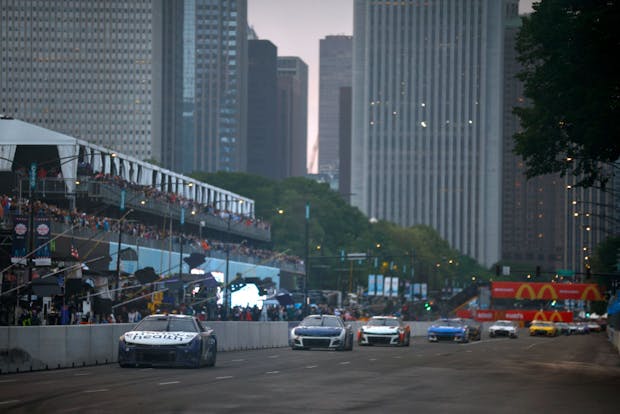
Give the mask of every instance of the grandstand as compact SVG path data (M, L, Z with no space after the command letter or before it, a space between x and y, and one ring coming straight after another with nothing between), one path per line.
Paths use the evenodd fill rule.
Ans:
M187 283L189 271L187 264L180 273L181 258L193 253L204 254L208 259L201 267L204 272L223 273L227 270L231 280L238 276L266 279L279 287L280 270L290 275L303 274L303 267L295 259L276 254L269 250L271 242L270 226L255 216L254 200L94 144L11 118L1 117L0 122L0 195L3 202L0 241L0 274L3 278L1 304L6 315L8 305L14 306L19 290L40 300L46 294L59 294L59 288L37 286L36 275L57 272L66 279L86 279L89 272L108 281L101 289L109 289L113 292L108 296L118 302L124 296L115 293L120 279L130 280L136 270L151 266L162 278L179 274ZM41 240L50 241L49 258L41 259L38 251L28 259L40 258L40 262L17 257L15 251L16 229L19 220L30 229L40 221L52 229L46 239L33 231L26 250L31 253ZM76 262L82 263L83 272L74 272ZM183 294L174 298L184 302Z

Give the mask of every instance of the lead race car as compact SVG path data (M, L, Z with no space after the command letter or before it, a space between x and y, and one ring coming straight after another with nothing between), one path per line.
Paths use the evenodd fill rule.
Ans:
M152 315L145 318L136 325L133 330L125 333L119 339L118 362L121 367L140 366L164 366L189 367L214 366L216 361L217 347L217 339L213 329L206 327L195 317L183 315Z
M446 340L464 343L469 341L470 334L468 326L459 318L451 319L444 318L434 321L427 331L427 337L429 342L436 342Z
M353 349L353 332L350 325L345 325L340 317L332 315L309 315L301 321L299 325L291 329L290 334L290 345L293 350L316 348L322 348L338 350L347 350L349 351Z
M359 345L392 345L409 346L411 333L410 326L406 324L399 318L392 316L374 316L369 319L367 323L358 330L357 340Z

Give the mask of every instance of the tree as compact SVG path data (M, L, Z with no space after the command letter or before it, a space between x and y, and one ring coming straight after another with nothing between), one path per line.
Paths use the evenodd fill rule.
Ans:
M550 173L571 174L577 177L579 186L605 188L610 178L618 172L620 153L620 67L614 57L620 53L620 1L600 0L546 0L533 4L534 12L523 19L523 24L517 38L518 61L523 65L518 77L524 84L524 93L530 105L514 108L513 112L520 118L522 131L515 135L515 153L524 157L527 178Z

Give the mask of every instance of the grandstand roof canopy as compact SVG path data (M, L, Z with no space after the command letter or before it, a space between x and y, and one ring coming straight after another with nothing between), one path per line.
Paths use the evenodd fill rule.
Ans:
M141 185L154 187L167 192L175 193L183 197L205 204L215 205L223 200L230 211L250 216L255 212L253 200L160 167L74 137L8 117L0 117L0 171L13 171L13 163L17 147L27 145L48 145L57 147L62 175L69 193L74 193L79 163L88 163L93 171L122 177L126 181Z

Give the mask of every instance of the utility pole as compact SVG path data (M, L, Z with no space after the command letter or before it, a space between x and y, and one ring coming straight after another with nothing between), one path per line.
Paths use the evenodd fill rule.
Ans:
M304 311L303 313L306 317L309 313L309 305L308 288L310 267L309 260L309 231L310 209L310 203L311 202L307 201L305 207L305 258L304 262L305 264L304 287Z

